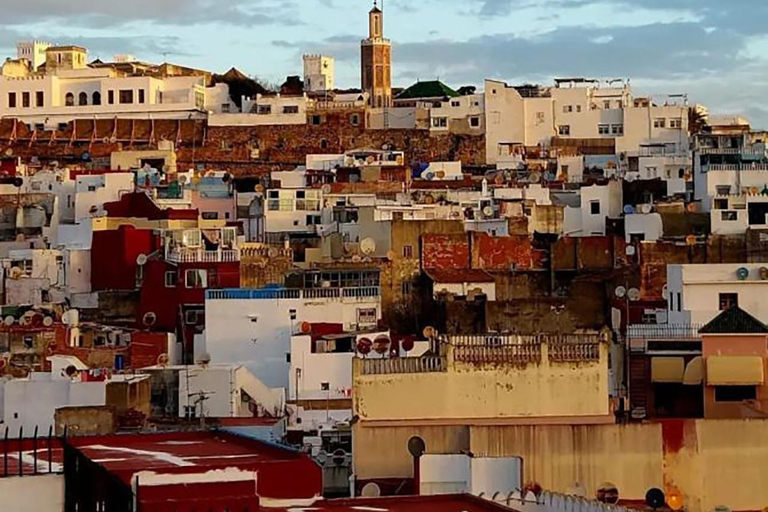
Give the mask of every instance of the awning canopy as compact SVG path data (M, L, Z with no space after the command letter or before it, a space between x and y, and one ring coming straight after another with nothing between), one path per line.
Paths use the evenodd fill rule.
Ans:
M683 357L653 357L651 363L651 379L653 383L682 383L685 369L685 365Z
M764 385L764 362L762 357L758 356L711 356L706 358L707 384L715 386L732 385Z

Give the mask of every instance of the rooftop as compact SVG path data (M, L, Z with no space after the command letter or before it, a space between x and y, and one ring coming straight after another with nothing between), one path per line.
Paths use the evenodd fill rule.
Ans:
M398 100L429 98L455 97L460 94L437 79L434 81L417 82L400 93L396 98Z
M300 510L311 510L317 512L359 512L364 511L387 512L454 512L509 511L514 510L502 505L467 494L450 495L414 496L363 498L328 500L322 500L312 503L310 507L261 508L265 511L278 512L284 512Z
M745 311L738 307L732 307L722 312L699 331L702 334L768 334L768 327L764 324Z

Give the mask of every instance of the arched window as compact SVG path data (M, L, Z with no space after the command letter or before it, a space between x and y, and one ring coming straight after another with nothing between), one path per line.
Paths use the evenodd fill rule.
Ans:
M101 105L101 96L100 92L97 91L93 93L92 98L92 104L95 105Z
M70 92L66 94L65 99L65 105L68 106L74 106L74 94Z
M86 92L81 92L79 95L79 103L77 103L81 106L87 105L88 103L88 96Z

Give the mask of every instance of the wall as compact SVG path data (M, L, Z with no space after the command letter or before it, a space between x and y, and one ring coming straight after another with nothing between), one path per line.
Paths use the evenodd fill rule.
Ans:
M3 512L58 512L64 510L64 475L49 475L29 476L5 478L0 478L0 496L3 496Z
M625 239L627 243L631 243L631 235L640 234L644 236L643 240L648 241L655 241L663 236L663 228L662 217L657 213L649 214L634 214L625 216Z
M223 418L237 416L240 399L239 392L236 388L234 380L235 367L225 366L218 367L214 366L205 367L195 366L188 366L179 371L179 387L178 391L179 417L185 416L187 406L194 411L195 417L200 417L201 409L199 398L196 394L201 392L205 393L206 398L202 403L202 412L206 417Z
M515 143L524 144L526 140L526 132L524 116L524 100L514 88L508 87L505 83L491 80L485 80L485 109L486 125L485 164L495 165L501 155L499 143Z
M78 176L76 183L75 214L75 221L79 222L93 217L92 208L102 209L105 203L117 201L123 193L134 191L134 173L124 172L90 176Z
M559 418L570 417L575 421L602 421L611 419L608 398L608 362L607 347L600 344L601 360L593 363L557 363L548 361L547 345L542 345L541 361L518 365L510 363L484 366L448 361L448 371L402 374L361 375L362 363L357 359L354 364L354 410L362 421L402 421L417 424L425 421L445 424L506 419L555 421Z

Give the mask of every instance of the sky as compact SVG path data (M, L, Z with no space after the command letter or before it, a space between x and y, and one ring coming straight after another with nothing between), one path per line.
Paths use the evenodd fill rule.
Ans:
M690 102L704 104L714 113L746 115L756 128L768 128L768 0L385 0L385 35L393 41L393 85L405 87L418 80L440 79L451 86L481 85L485 77L514 83L551 83L554 77L629 78L637 95L688 94ZM280 83L288 75L301 75L303 53L323 53L335 57L337 87L359 87L359 43L367 34L367 14L373 2L367 0L39 0L2 0L3 18L0 24L0 51L13 57L16 40L36 39L87 46L91 58L109 59L116 54L132 54L144 61L169 61L222 73L232 67L272 83Z

